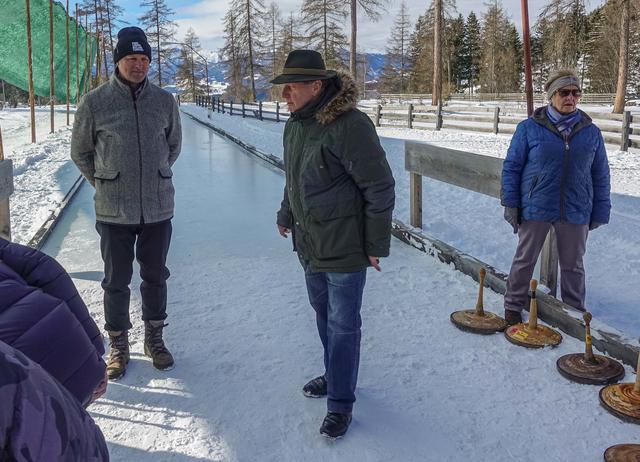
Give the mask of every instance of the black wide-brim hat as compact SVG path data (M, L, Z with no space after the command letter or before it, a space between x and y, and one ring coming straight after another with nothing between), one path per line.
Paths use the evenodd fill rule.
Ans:
M327 70L321 54L313 50L294 50L289 53L283 68L282 73L270 81L273 84L281 84L331 79L337 75L335 70Z

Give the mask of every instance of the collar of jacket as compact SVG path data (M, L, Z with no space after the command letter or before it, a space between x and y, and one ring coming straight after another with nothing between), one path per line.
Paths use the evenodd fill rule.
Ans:
M548 129L562 138L564 138L563 136L549 118L546 109L547 106L542 106L535 110L531 117L538 124ZM581 115L581 119L573 128L569 137L570 138L574 136L578 131L587 126L592 124L592 120L586 113L579 109L577 109Z
M126 83L120 79L115 72L110 78L110 84L133 99L134 98L132 90L130 86ZM138 90L139 91L136 100L139 100L143 94L147 89L149 85L148 78L145 78Z

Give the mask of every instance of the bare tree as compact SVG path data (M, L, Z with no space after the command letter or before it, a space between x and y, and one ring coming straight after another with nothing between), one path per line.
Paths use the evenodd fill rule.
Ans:
M197 94L202 93L206 91L205 72L204 68L207 64L197 55L201 50L200 40L193 29L189 27L183 40L183 45L180 49L180 64L176 72L176 85L182 90L185 95L190 95L191 100L194 101Z
M251 97L253 101L257 101L257 94L255 80L255 73L258 66L257 62L259 52L263 47L260 40L261 31L265 29L263 28L264 10L265 8L262 0L233 0L231 7L236 13L237 37L239 41L239 49L246 53L246 59L251 87Z
M166 42L175 41L175 36L177 25L170 18L175 14L173 10L167 6L166 0L142 0L140 6L147 9L139 19L145 31L156 59L152 63L153 74L157 77L158 85L162 88L163 80L163 75L167 75L166 62L171 60L174 52L174 47Z
M627 79L628 74L629 48L630 10L630 0L622 0L622 18L620 32L619 59L618 68L618 73L616 89L616 94L613 112L620 114L624 111L626 95Z
M402 0L400 6L398 13L392 27L388 45L386 49L387 55L387 62L384 68L381 79L381 88L385 91L405 93L408 68L408 51L411 32L411 23L405 0Z
M346 47L347 41L342 29L344 21L347 15L345 0L304 0L301 12L302 22L306 30L307 46L321 52L327 66L332 68L343 67L343 65L340 53L343 47Z
M376 22L380 16L380 11L386 4L386 0L349 0L350 8L351 29L350 52L349 70L353 77L357 80L357 27L357 15L358 5L361 7L367 17Z

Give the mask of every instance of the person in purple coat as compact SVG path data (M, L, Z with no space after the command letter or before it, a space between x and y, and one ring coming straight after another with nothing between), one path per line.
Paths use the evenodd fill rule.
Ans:
M62 461L109 462L109 456L104 437L98 427L86 411L76 399L41 367L18 350L0 341L0 461L28 462L35 461L62 462Z
M66 271L52 258L37 250L10 242L0 238L0 340L21 352L33 361L37 363L62 385L85 407L106 389L106 365L102 357L105 351L101 334Z

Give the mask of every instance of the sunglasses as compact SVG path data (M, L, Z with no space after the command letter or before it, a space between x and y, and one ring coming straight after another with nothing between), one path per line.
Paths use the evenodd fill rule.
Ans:
M570 95L577 98L581 97L581 93L582 94L581 90L573 89L572 90L566 89L561 89L556 92L562 97L566 97Z

